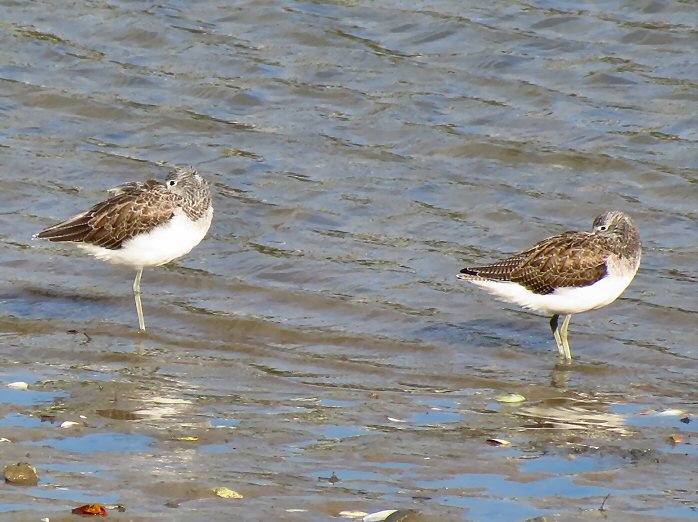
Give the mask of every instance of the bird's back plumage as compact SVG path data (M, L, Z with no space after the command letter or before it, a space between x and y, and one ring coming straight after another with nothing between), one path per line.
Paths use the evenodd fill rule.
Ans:
M71 242L98 258L108 262L138 267L161 265L186 254L203 239L211 223L213 211L208 183L200 177L193 167L172 169L164 184L156 179L143 182L129 182L109 190L111 197L96 204L87 211L39 232L33 237L58 242Z
M502 261L488 265L463 269L461 279L474 280L486 280L517 283L534 293L544 295L552 293L558 288L588 286L601 279L607 274L606 261L609 255L610 240L585 232L566 232L566 233L548 238L538 243L532 248Z
M89 244L108 249L118 249L127 241L140 234L146 233L171 219L180 202L181 197L167 190L164 184L156 180L149 180L142 183L129 183L111 190L112 197L95 205L87 211L38 233L35 237L57 242L75 242Z

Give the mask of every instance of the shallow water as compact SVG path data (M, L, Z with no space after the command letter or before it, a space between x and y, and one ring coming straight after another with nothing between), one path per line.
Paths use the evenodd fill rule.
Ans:
M40 472L37 487L0 486L0 517L5 520L71 519L70 509L86 502L122 504L127 512L110 514L117 520L241 520L316 521L338 519L341 511L417 510L410 520L685 520L697 517L698 301L698 233L696 4L689 2L515 2L482 5L476 2L203 2L4 2L0 8L0 271L0 430L2 465L29 460ZM575 316L570 326L573 364L559 365L547 319L509 306L454 278L465 264L491 261L567 229L589 229L596 214L615 208L630 212L642 230L644 260L635 281L618 301L601 310ZM216 215L208 238L189 255L170 265L145 271L142 284L148 334L139 334L131 292L132 270L101 264L68 247L30 240L32 234L101 200L105 189L126 181L162 178L171 164L193 164L214 186ZM219 499L210 490L221 485L239 491L244 499ZM523 404L500 404L495 398L511 391L527 397ZM510 446L490 447L488 438L506 438ZM30 383L25 391L3 386L16 380Z

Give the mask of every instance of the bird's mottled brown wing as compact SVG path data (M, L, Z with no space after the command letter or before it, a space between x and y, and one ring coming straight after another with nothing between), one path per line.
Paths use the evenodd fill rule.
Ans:
M482 267L466 268L461 271L467 278L517 282L532 292L539 294L549 294L559 287L579 287L593 284L606 275L606 260L608 256L608 239L585 232L568 232L541 241L532 248L503 261Z
M151 179L144 182L127 182L107 190L108 193L114 196L124 193L136 193L143 190L151 190L163 185L159 180Z
M110 249L118 249L126 241L141 233L145 233L171 219L178 205L178 196L167 191L163 184L155 180L150 180L144 183L123 185L114 190L115 195L105 201L98 203L89 210L66 221L53 226L39 233L35 237L60 242L82 242Z

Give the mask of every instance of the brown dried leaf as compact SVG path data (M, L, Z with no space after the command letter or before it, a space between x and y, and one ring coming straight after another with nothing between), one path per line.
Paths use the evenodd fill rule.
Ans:
M72 514L94 516L108 516L108 512L104 506L100 504L87 504L71 510Z

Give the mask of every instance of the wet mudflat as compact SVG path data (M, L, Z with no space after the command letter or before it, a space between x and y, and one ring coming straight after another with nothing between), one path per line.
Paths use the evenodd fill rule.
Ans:
M698 513L698 390L698 273L696 109L695 5L689 2L526 3L270 2L203 2L5 3L0 9L0 442L2 466L29 461L40 475L37 486L0 485L1 520L73 520L70 510L86 502L125 507L109 513L113 520L221 520L326 521L388 509L415 510L408 520L694 520ZM638 276L620 300L601 310L575 316L570 327L573 363L560 364L546 318L504 304L454 278L465 264L490 262L565 229L589 229L596 214L616 207L631 214L641 230L645 255ZM127 181L164 177L170 164L193 164L214 185L216 213L209 237L185 259L144 273L142 287L148 333L138 334L130 270L106 265L64 246L30 240L32 234L103 199L106 189ZM244 497L224 500L212 491L222 486ZM511 392L526 397L522 403L496 400ZM6 386L26 381L26 390Z

